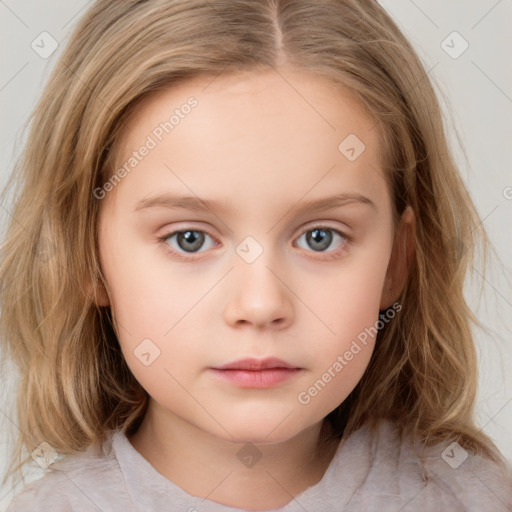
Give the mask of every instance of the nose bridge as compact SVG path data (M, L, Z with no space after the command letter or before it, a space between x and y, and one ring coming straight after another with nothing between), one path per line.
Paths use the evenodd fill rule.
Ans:
M226 321L232 324L248 323L261 326L273 324L286 325L292 320L292 305L289 291L279 275L281 266L277 251L268 246L265 242L261 243L252 236L248 236L236 247L236 251L231 288L225 308Z

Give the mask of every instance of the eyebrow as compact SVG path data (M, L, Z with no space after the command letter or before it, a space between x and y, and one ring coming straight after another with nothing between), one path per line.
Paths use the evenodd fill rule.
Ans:
M204 212L208 211L224 213L235 211L230 203L225 203L217 200L209 199L202 199L196 196L182 196L169 193L162 193L160 194L148 196L140 200L135 206L134 211L138 211L154 207L165 207L173 209L185 209L198 212ZM292 210L297 213L312 212L319 212L350 204L357 203L369 206L376 209L375 203L369 198L358 193L343 193L318 199L299 202L296 207L291 207L288 211Z

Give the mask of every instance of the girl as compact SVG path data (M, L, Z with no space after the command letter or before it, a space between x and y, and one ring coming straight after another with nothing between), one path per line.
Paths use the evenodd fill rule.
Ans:
M449 153L437 100L419 59L391 19L375 0L186 0L105 0L94 3L77 27L36 108L27 149L16 171L20 186L2 253L1 330L4 354L16 362L21 375L16 410L19 441L9 473L15 474L30 459L48 472L13 499L9 511L89 511L380 510L511 510L511 472L496 447L473 422L477 363L462 285L482 227Z

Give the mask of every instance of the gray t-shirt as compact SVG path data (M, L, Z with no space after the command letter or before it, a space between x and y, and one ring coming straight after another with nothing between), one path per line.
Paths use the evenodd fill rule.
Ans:
M512 471L510 466L504 471L488 459L466 453L459 445L446 443L427 448L421 456L407 437L399 435L397 428L390 421L381 421L375 432L364 426L340 443L335 456L321 480L294 498L284 507L271 510L285 512L329 512L333 511L354 512L370 511L381 512L443 511L512 512ZM242 510L189 494L158 472L131 444L125 435L118 430L110 434L101 451L96 452L91 448L78 455L67 456L51 465L43 477L29 485L14 498L6 512L161 512L165 511L198 512L232 512Z

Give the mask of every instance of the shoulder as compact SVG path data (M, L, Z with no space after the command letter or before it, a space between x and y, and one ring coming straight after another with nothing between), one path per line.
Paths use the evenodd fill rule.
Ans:
M430 447L426 449L420 460L422 469L427 486L426 495L432 500L439 496L445 496L460 505L461 509L469 511L512 511L512 469L509 464L502 466L486 457L468 452L455 441Z
M389 510L382 505L398 503L402 506L403 512L417 510L429 511L446 510L508 512L512 511L512 469L508 466L503 467L488 458L468 452L455 442L441 443L427 447L403 432L391 421L381 420L373 426L365 425L348 438L346 447L349 453L357 454L361 464L359 468L361 485L354 497L354 501L360 500L361 504L380 504L382 510Z
M111 435L100 450L90 447L84 452L72 455L67 455L47 468L44 476L28 484L20 493L15 496L7 509L7 512L41 512L49 510L55 512L88 511L108 510L114 512L131 512L133 506L128 500L123 478L111 446Z

